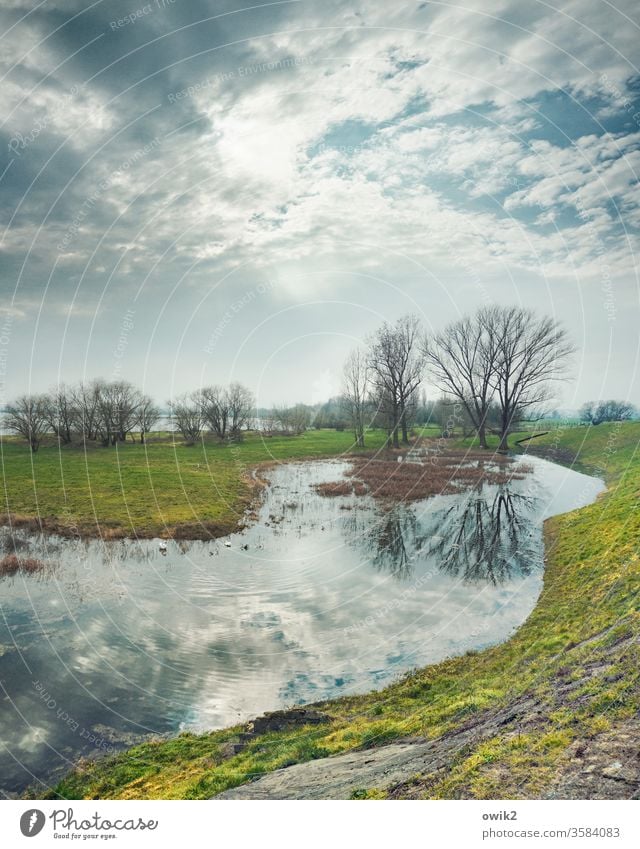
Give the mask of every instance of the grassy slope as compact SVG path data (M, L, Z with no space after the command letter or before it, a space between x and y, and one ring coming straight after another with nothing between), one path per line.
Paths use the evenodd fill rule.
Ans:
M69 798L205 798L259 774L288 764L413 734L435 737L461 726L471 715L529 694L546 705L534 733L503 733L466 751L447 775L425 783L425 796L442 797L512 798L534 796L546 786L563 763L572 740L598 735L640 708L638 658L627 649L611 662L611 647L623 636L639 632L638 595L640 587L638 544L640 529L640 461L635 452L640 440L640 424L573 429L536 440L536 448L562 452L565 460L578 451L582 466L604 469L610 489L596 504L547 522L548 563L542 595L531 617L508 642L482 652L454 658L416 672L381 692L327 702L322 707L335 718L332 725L271 734L253 742L237 756L225 760L220 756L223 743L234 738L237 728L200 736L184 734L170 741L140 745L110 760L87 764L57 785L57 794ZM584 680L584 670L606 655L610 674L579 685L567 702L554 699L554 680Z
M351 433L331 431L311 431L297 437L262 437L254 433L237 445L221 444L213 440L191 446L170 437L144 445L129 443L111 448L45 445L33 456L25 443L4 437L1 444L3 504L0 511L19 517L40 517L52 529L79 529L82 534L145 537L167 534L180 525L183 534L192 536L225 534L234 530L250 500L251 490L245 472L258 463L347 452L354 446ZM368 447L378 447L384 438L381 431L368 435Z

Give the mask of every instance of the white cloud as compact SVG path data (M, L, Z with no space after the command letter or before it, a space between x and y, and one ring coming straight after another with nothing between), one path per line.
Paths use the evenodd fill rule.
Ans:
M465 269L511 281L529 274L543 285L600 279L604 244L611 273L631 280L639 223L636 178L640 164L640 132L582 130L589 108L603 121L630 115L624 103L637 49L637 31L615 9L585 0L563 3L561 9L506 0L470 0L461 6L329 1L281 8L277 24L248 40L247 18L231 16L223 33L231 44L201 60L189 79L189 33L185 33L184 55L173 55L179 40L161 42L172 74L157 74L155 93L144 97L128 78L81 87L64 109L59 103L73 80L63 52L51 42L25 55L45 32L43 22L24 25L20 44L12 42L6 63L18 63L0 92L6 131L26 133L44 115L46 127L20 161L30 180L37 152L69 136L59 174L53 165L25 199L2 244L4 256L20 262L29 251L23 281L37 291L76 217L86 210L59 263L72 279L81 274L89 287L93 268L114 288L128 294L147 279L167 287L180 278L192 289L205 289L231 268L259 274L267 270L282 283L277 292L301 300L317 291L341 293L339 276L314 274L332 267L393 277L402 258L419 273L441 280L466 279ZM174 102L167 100L168 79L196 85L208 74L212 81ZM157 133L158 145L123 169L140 145L140 131ZM75 177L40 231L61 185ZM156 105L153 120L142 118L128 131L126 124ZM109 182L95 202L89 201L104 178ZM560 129L553 124L559 110L568 113ZM626 242L619 219L631 231ZM587 209L587 221L575 214Z

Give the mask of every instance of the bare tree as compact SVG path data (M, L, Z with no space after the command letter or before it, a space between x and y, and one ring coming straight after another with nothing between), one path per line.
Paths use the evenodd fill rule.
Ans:
M408 443L408 430L416 411L418 391L423 378L425 363L424 354L420 348L421 326L420 320L415 316L410 315L399 319L396 325L398 356L399 391L402 439L403 443Z
M273 407L272 417L278 430L284 433L298 435L306 431L309 426L311 418L311 411L305 404L297 404L290 407L283 405Z
M161 417L161 413L151 397L147 395L142 395L135 414L134 423L140 434L140 442L145 443L146 436L153 428Z
M370 343L369 364L376 405L378 413L386 419L389 438L395 447L399 447L400 402L399 396L397 360L397 347L392 327L385 323L377 332Z
M424 354L434 384L443 392L461 402L478 435L480 446L487 449L486 432L488 415L495 391L494 380L498 350L496 335L494 331L498 310L490 307L479 310L475 315L463 318L447 326L443 331L424 342Z
M262 414L261 421L261 430L267 434L272 434L276 432L280 429L280 423L277 414L277 408L272 408L267 410Z
M61 384L44 397L44 414L49 428L63 444L71 443L74 430L78 427L79 411L76 405L73 392Z
M109 384L102 380L96 380L93 385L97 396L96 427L96 438L99 438L104 446L108 446L117 442L117 426L115 405L115 401L110 390Z
M356 349L349 354L343 370L343 392L344 402L350 418L357 447L365 448L365 433L367 413L369 406L369 395L370 383L368 359L366 353L360 349Z
M12 404L8 405L3 420L4 427L11 432L24 437L28 442L33 453L37 452L43 434L47 432L49 428L46 412L46 397L42 395L23 395Z
M227 391L222 386L210 386L202 389L200 395L202 407L202 413L204 421L209 428L219 439L224 440L226 437L229 424L229 399Z
M229 428L232 434L237 438L241 435L243 430L247 428L254 413L254 399L251 391L238 382L234 382L229 387L226 394L228 411Z
M633 418L638 414L633 404L622 401L609 400L598 402L588 402L581 408L580 415L581 419L595 425L605 422L625 421Z
M493 310L490 331L494 336L497 351L495 369L492 380L500 406L500 450L508 450L508 436L513 424L527 414L529 410L541 406L550 398L550 382L565 378L569 357L575 350L565 329L552 317L540 317L530 310L517 307L507 307Z
M408 315L397 320L394 325L386 323L377 331L370 342L369 365L378 408L386 413L389 421L390 438L395 447L399 447L399 432L402 431L402 441L408 444L408 432L411 404L420 385L424 368L424 352L419 348L420 324L418 317Z
M287 419L290 427L294 433L299 435L307 430L311 423L311 411L306 405L299 403L288 409L287 414Z
M89 384L81 383L71 390L71 400L76 413L76 427L84 439L93 440L98 439L98 428L100 393L100 381L94 381Z
M287 432L288 426L288 409L284 403L279 405L274 405L270 412L269 417L271 428L274 432Z
M141 393L136 388L126 381L116 381L108 383L103 381L97 381L95 385L98 393L97 412L97 427L98 433L104 445L114 445L119 441L125 441L128 433L135 428L137 420L136 416L141 400Z
M204 404L201 392L197 391L183 395L169 403L174 425L186 441L192 443L199 439L206 422L203 410Z

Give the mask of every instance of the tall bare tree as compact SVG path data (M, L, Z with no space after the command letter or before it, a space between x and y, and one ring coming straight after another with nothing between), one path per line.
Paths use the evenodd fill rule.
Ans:
M408 431L410 422L415 414L417 403L418 391L423 378L425 363L424 354L420 347L421 329L421 321L415 316L408 315L398 320L396 327L398 354L399 393L402 439L403 443L408 443Z
M33 453L37 452L43 434L47 432L49 428L46 411L47 401L44 395L23 395L13 403L7 406L3 421L4 427L11 432L21 436L27 440Z
M498 313L498 309L489 307L479 310L475 315L465 317L449 325L441 332L425 340L424 353L433 383L443 392L461 402L477 432L480 446L487 449L486 432L488 415L496 389L494 384L498 347L495 329Z
M402 432L402 441L408 444L408 430L411 405L421 382L424 368L424 354L420 345L420 321L416 316L408 315L397 320L395 324L384 323L370 341L369 363L371 379L379 409L383 409L389 420L390 439L395 447L399 447L399 433Z
M497 352L493 383L500 406L500 450L508 450L508 436L513 424L530 410L540 407L551 397L551 382L566 378L570 355L576 350L566 331L555 319L547 316L539 317L532 310L516 307L505 307L494 310L490 333L494 334Z
M211 431L222 440L226 438L229 422L230 413L229 406L229 397L227 392L222 386L210 386L202 389L200 395L202 407L202 413L204 421Z
M356 445L361 448L365 448L365 432L367 421L367 412L369 408L370 376L367 355L362 349L356 349L349 354L343 369L343 392L344 402L352 424Z
M228 410L229 427L231 432L237 439L248 426L254 413L254 408L255 404L253 396L250 390L238 382L235 382L230 384L226 393Z

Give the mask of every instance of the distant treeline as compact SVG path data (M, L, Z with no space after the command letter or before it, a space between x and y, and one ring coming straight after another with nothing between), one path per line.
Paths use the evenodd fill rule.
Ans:
M115 445L137 435L141 444L164 415L152 398L127 381L108 381L98 379L72 386L60 385L48 393L23 395L7 406L2 421L5 429L26 439L35 453L45 434L53 434L63 445L77 440L97 442L105 446ZM252 393L240 384L234 383L227 387L207 387L168 403L173 428L181 433L186 440L193 441L206 429L222 439L240 434L247 426L253 414L254 406Z

